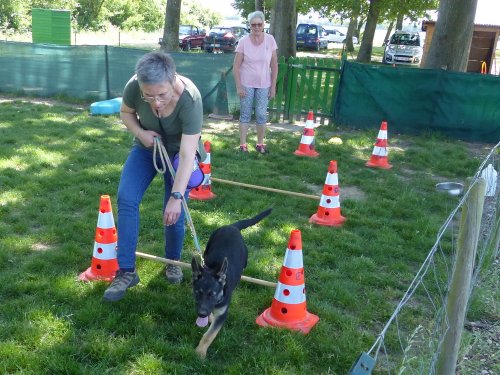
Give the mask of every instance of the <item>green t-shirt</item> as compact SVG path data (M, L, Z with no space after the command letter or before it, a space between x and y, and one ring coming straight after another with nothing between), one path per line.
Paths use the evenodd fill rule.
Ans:
M135 109L139 119L140 124L143 129L155 131L161 135L164 144L170 157L179 152L181 139L182 134L191 135L201 133L203 118L203 107L201 95L198 89L190 80L182 79L185 87L172 113L166 117L158 118L153 112L149 103L144 102L141 97L141 91L135 74L128 82L124 88L123 99L124 104L131 108ZM205 157L205 153L200 138L199 145L199 151L201 155L201 162ZM144 147L140 141L136 138L133 142Z

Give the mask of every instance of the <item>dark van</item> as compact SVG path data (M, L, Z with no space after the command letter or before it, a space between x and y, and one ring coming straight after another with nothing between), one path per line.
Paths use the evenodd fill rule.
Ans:
M328 46L327 32L321 25L315 24L298 24L296 31L296 44L297 50L300 48L310 48L314 49L318 51L322 48L326 49Z

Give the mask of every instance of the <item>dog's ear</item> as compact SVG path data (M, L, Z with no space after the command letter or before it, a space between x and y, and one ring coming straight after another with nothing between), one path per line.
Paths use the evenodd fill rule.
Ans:
M222 264L220 269L217 274L220 283L224 285L226 280L226 275L228 266L228 262L227 257L225 257Z
M193 255L191 264L192 272L192 276L193 280L198 278L201 276L202 272L202 268L200 264L198 262L195 256L194 257Z

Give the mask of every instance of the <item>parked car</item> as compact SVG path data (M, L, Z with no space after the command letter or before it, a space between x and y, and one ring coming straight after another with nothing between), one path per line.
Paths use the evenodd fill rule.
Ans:
M234 52L239 41L242 37L249 34L249 30L244 27L240 26L214 26L208 33L205 37L203 43L203 50L210 53L214 51L230 52Z
M383 62L389 64L404 64L419 65L423 54L422 41L418 32L396 31L391 37L390 39L385 42L386 45L384 53Z
M328 40L326 37L326 31L321 25L315 24L304 24L302 23L297 26L296 33L296 44L297 50L300 48L312 48L318 51L322 48L326 49L328 46Z
M203 44L203 41L205 37L205 30L200 30L197 26L189 25L179 25L179 47L183 50L188 51L194 48L201 48Z
M345 43L346 41L346 34L345 34L340 31L336 29L325 29L327 34L326 37L327 38L329 42L341 43ZM358 41L357 37L353 36L353 43L358 45Z

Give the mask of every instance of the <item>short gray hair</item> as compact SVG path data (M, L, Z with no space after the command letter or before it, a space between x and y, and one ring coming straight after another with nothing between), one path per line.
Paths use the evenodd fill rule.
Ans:
M260 18L264 24L265 22L265 17L263 13L264 12L259 11L255 11L251 13L250 13L247 18L249 23L250 23L252 19L256 18Z
M162 51L154 51L144 55L144 56L140 58L135 67L135 73L140 84L156 84L166 82L173 83L175 78L176 69L174 61L170 55Z

